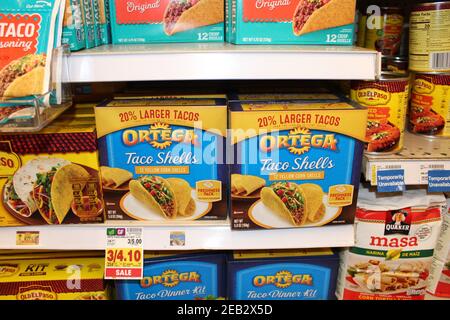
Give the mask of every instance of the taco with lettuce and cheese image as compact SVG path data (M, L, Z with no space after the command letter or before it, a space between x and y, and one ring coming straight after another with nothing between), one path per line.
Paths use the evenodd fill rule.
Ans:
M294 13L292 25L293 25L293 33L298 36L317 31L346 25L354 23L355 17L356 0L300 0Z
M301 226L306 223L308 216L306 197L304 192L300 186L294 183L288 182L278 182L268 187L264 187L261 191L261 199L264 205L285 219L289 220L294 226Z
M80 191L83 190L90 176L90 174L81 166L74 164L59 166L54 166L49 171L41 173L37 173L37 178L33 188L33 198L41 215L48 224L61 224L70 210L74 197L73 187L76 183Z
M171 0L166 8L163 19L164 23L164 30L166 34L170 36L175 34L181 32L209 25L220 23L224 21L224 2L221 0Z
M237 195L243 195L247 196L258 190L266 185L266 181L259 177L250 175L232 174L231 177L231 190L232 194Z
M142 176L135 180L131 180L129 184L130 192L135 198L147 206L161 214L164 218L175 219L178 213L178 205L175 197L175 193L168 181L161 177L157 176Z
M192 197L192 190L189 184L186 180L178 178L167 178L166 180L168 181L174 192L178 210L178 215L185 217L191 216L195 213L196 206L195 200Z
M14 60L4 67L0 72L0 96L3 99L18 97L23 97L33 95L44 94L44 79L46 64L46 54L29 54L19 59Z
M307 203L307 213L308 219L307 217L308 222L315 223L323 219L326 211L326 208L323 202L323 198L324 194L322 189L319 185L315 184L301 184L300 186L304 193Z

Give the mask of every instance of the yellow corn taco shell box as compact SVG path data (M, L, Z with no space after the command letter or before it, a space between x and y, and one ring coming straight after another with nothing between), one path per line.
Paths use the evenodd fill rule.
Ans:
M99 167L96 136L94 123L85 119L70 118L56 121L46 128L36 133L30 134L0 134L0 157L2 164L0 171L0 190L2 194L0 208L0 226L9 226L55 224L100 223L104 221L104 207L99 172Z

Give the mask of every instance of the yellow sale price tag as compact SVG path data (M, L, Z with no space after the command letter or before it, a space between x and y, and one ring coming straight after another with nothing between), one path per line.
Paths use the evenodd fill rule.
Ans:
M107 249L106 254L106 268L138 268L142 266L143 260L143 252L142 248L110 248L112 249Z

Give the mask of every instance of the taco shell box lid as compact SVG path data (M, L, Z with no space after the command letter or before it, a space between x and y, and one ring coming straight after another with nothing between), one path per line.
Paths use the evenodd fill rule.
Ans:
M339 259L338 255L329 248L320 248L316 249L294 250L239 251L235 251L227 256L227 266L228 298L234 300L322 300L335 299L334 295Z
M313 1L309 0L279 1L270 2L254 0L228 0L227 11L227 41L236 44L311 44L320 45L324 44L335 45L353 45L356 0L323 0Z
M232 228L238 230L294 228L299 227L319 227L325 225L353 224L359 184L363 147L366 129L367 109L340 96L338 100L287 100L233 101L229 103L229 121L232 134L231 141L232 149L229 153L231 180L231 202Z
M95 123L92 118L90 121L74 119L70 120L58 120L37 133L0 134L0 152L6 164L3 169L0 179L0 189L2 193L2 201L0 205L0 226L94 223L100 223L104 221L104 208L100 178L98 173L99 167Z
M122 300L197 300L220 299L225 297L225 254L219 253L195 253L191 254L181 253L166 253L164 254L156 254L150 258L145 258L144 263L143 280L123 280L115 282L117 293L117 299Z
M103 279L104 269L104 257L87 257L85 258L73 258L21 260L10 260L0 261L0 300L106 300L110 297L106 283ZM79 287L68 285L73 277L76 272L79 280Z
M227 109L225 99L175 99L115 99L103 102L95 109L102 179L105 198L107 205L107 221L117 221L153 225L182 225L208 223L212 220L227 220L226 190L228 174L225 162L224 150L227 127ZM173 241L184 241L182 238Z

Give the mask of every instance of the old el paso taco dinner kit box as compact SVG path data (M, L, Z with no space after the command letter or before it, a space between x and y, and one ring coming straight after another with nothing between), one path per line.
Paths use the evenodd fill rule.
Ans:
M228 299L234 300L333 300L339 260L338 255L329 249L296 250L258 251L235 252L228 257L227 265Z
M110 0L111 8L111 20L112 38L113 44L127 44L162 42L224 42L224 0L131 0L127 1L119 0Z
M102 179L108 220L131 221L136 220L150 223L183 223L196 220L223 220L227 218L226 189L228 179L224 156L224 151L227 122L226 104L224 99L138 99L124 100L116 99L99 105L95 110L99 145Z
M231 203L232 225L233 229L241 229L311 227L333 224L353 223L358 188L367 110L343 98L341 101L271 101L240 101L231 102L229 116L232 148L228 152L228 161L232 161L231 170Z
M57 121L45 129L33 134L0 134L0 188L1 192L0 217L0 226L85 223L95 223L104 221L102 191L98 171L99 166L98 159L95 126L93 122L89 123L84 120L79 124L78 119Z
M185 254L164 253L160 254L146 255L144 262L143 278L139 280L116 281L117 298L120 300L200 300L224 298L226 293L225 290L225 254L219 253L199 253Z
M356 0L226 0L227 30L227 41L236 44L320 44L343 45L352 45L353 41Z
M72 257L70 258L60 258L54 259L47 258L11 260L0 260L0 300L107 300L109 297L109 291L103 278L104 270L104 257ZM21 257L27 256L22 254Z

